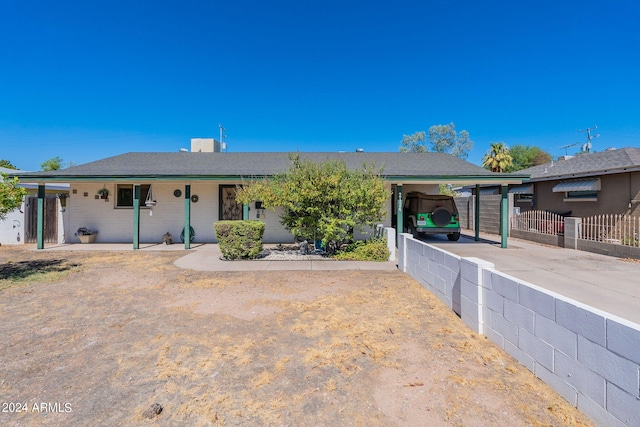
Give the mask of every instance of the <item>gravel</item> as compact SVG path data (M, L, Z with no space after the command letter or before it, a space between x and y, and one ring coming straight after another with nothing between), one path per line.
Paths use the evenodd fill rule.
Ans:
M304 255L300 254L300 247L297 245L276 245L278 246L265 247L256 259L263 260L333 260L333 258L328 257L317 251L312 252Z

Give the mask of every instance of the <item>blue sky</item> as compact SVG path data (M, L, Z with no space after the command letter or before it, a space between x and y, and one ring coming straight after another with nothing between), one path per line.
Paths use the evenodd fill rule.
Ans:
M299 1L88 1L0 0L0 157L25 170L38 170L42 161L58 155L75 165L130 151L173 151L189 146L191 137L219 137L218 123L226 128L228 151L354 151L397 151L403 135L454 121L457 130L467 129L475 145L467 160L477 164L492 142L538 145L556 156L566 153L562 146L587 140L579 130L597 125L600 138L593 140L593 148L640 146L640 7L636 0L528 1Z

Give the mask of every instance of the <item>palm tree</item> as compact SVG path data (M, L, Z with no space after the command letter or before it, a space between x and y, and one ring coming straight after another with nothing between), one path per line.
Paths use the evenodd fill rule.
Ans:
M512 166L513 160L509 152L509 148L502 142L491 143L489 152L484 156L482 166L493 172L503 172Z

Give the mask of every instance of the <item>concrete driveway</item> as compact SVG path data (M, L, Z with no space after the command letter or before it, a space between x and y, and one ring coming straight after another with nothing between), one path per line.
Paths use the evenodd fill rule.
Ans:
M519 239L509 238L507 249L500 248L500 236L482 234L482 241L476 242L471 235L463 235L458 242L449 242L445 236L426 236L422 240L437 247L463 257L476 257L493 263L496 269L512 276L542 287L628 320L640 325L640 260L628 260L575 250L537 244Z

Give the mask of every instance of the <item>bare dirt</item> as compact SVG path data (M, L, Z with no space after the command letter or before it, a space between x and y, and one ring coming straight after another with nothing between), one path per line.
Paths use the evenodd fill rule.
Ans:
M451 311L409 277L399 272L290 272L204 273L178 269L172 262L183 254L174 252L140 253L103 253L54 252L2 247L0 253L0 426L148 425L401 426L592 426L584 416L489 341L467 329Z

